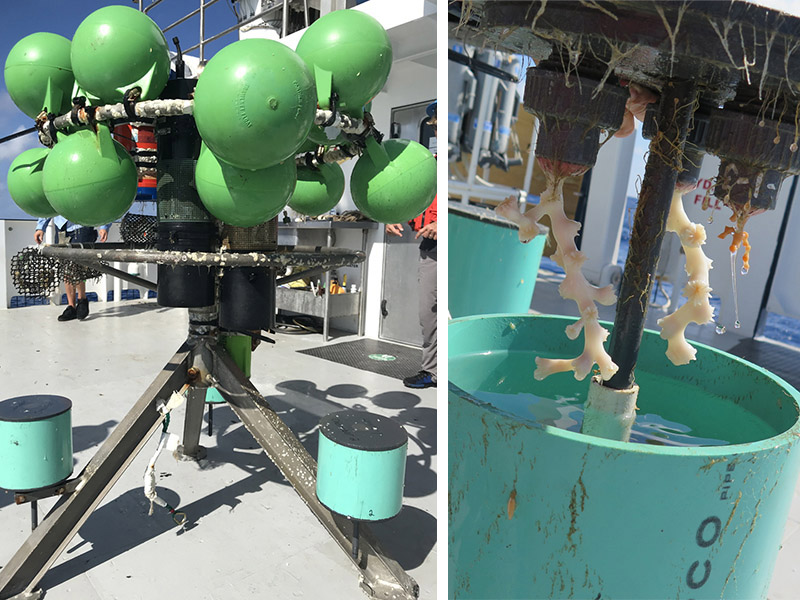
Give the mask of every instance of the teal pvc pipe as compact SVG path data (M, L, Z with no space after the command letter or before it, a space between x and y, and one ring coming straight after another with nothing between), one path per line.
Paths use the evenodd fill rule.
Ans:
M471 315L499 313L525 313L529 310L546 236L539 235L527 244L520 244L516 225L494 214L492 210L471 206L456 205L451 203L448 210L448 282L450 293L448 301L449 312L453 318Z
M640 413L656 412L733 443L714 447L674 447L616 442L538 424L522 410L503 409L475 397L483 392L530 393L545 397L584 395L589 381L576 382L571 374L559 374L537 383L533 378L534 356L561 357L578 356L584 342L567 340L563 330L574 318L501 315L454 320L449 327L449 597L454 598L692 598L765 599L800 467L798 409L800 394L784 381L758 366L698 343L697 361L682 367L673 367L663 355L667 344L653 332L645 332L636 371ZM509 371L509 364L529 363L529 369Z
M32 395L13 398L0 402L0 488L16 491L27 491L49 486L60 482L68 478L73 471L71 417L71 403L66 397L47 395Z

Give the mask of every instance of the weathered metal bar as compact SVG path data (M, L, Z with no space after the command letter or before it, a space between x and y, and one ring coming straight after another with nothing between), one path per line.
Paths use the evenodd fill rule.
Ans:
M362 523L359 537L360 541L358 558L352 559L352 523L344 517L332 513L316 498L316 463L294 434L273 410L225 352L213 347L213 372L218 384L218 389L245 426L325 528L354 563L361 573L361 587L373 598L385 600L413 600L419 597L419 586L402 568L398 563L384 554L368 527Z
M253 267L284 267L291 266L332 268L356 264L364 261L366 257L364 252L335 248L308 248L312 251L297 250L292 252L248 253L162 251L150 249L104 249L99 247L92 249L75 248L62 246L42 246L39 251L45 256L63 259L81 261L138 262L180 266Z
M671 202L682 160L684 146L697 94L697 86L692 82L668 82L664 87L657 116L658 132L652 140L631 234L629 249L622 280L616 310L615 325L609 342L609 354L620 370L602 385L616 389L629 389L634 381L634 370L642 337L647 308Z
M156 408L156 399L166 400L172 392L181 387L186 379L188 362L192 351L186 342L177 352L107 439L80 475L81 482L75 492L61 498L15 554L0 570L0 599L8 599L16 595L31 593L51 565L63 551L72 538L122 474L160 424L163 418Z
M193 100L166 99L158 99L138 102L134 104L134 110L137 117L146 118L187 115L193 113ZM99 122L111 120L128 120L129 117L122 103L96 106L93 119ZM53 121L54 127L60 131L74 126L71 113L56 117ZM86 110L82 109L77 112L77 118L80 124L86 125L90 123ZM47 131L47 122L45 122L45 131Z
M79 260L73 261L100 272L120 279L152 291L157 291L157 283L130 274L124 271L117 269L96 261L88 261Z
M194 101L190 99L159 99L138 102L134 104L134 110L137 117L149 118L192 115ZM317 109L314 121L318 126L333 120L329 126L340 128L346 133L358 134L363 132L367 126L366 121L328 110ZM86 110L82 108L76 112L76 118L81 125L89 125L92 120L98 122L113 120L130 120L123 103L105 105L97 106L91 120ZM56 117L52 122L57 130L62 131L75 126L70 113ZM6 141L34 131L33 129L15 133L2 141ZM45 121L42 128L48 132L49 122Z

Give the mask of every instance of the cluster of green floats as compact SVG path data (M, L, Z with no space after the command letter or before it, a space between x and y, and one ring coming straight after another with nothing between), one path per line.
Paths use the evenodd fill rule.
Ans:
M344 172L336 162L313 166L297 165L296 155L326 147L352 144L343 132L331 141L322 127L314 123L318 107L358 119L364 118L364 108L384 86L392 65L392 49L388 35L377 20L356 10L339 10L323 16L306 30L294 51L277 41L262 39L239 40L222 49L205 65L195 87L193 113L203 144L194 170L198 195L209 212L224 223L242 227L254 226L276 217L287 204L301 214L316 216L330 211L341 199L345 186ZM127 89L140 88L140 101L158 99L170 78L170 58L165 35L147 15L126 6L109 6L91 13L78 27L72 41L52 33L35 33L20 40L10 52L5 65L5 81L12 100L28 117L35 118L43 111L58 115L71 111L73 98L83 95L92 106L122 102ZM137 191L137 168L125 148L112 138L109 127L99 122L96 128L77 129L59 137L53 148L36 148L21 153L10 166L7 186L14 201L28 214L38 217L62 216L81 225L94 226L118 220L129 210ZM390 139L381 143L369 134L360 147L347 149L352 155L362 154L353 168L350 184L352 199L363 214L379 222L403 222L421 213L435 197L436 161L425 147L411 140Z

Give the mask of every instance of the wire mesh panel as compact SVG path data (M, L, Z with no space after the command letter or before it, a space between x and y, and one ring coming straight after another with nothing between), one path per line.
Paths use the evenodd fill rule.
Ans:
M139 245L151 246L155 245L157 238L158 218L153 215L147 215L130 213L126 213L121 221L120 228L122 240L128 243Z
M41 255L35 247L26 247L12 257L10 263L10 273L13 283L19 294L25 297L33 297L48 296L55 292L61 280L60 274L61 266L61 261Z
M101 276L100 272L72 261L62 260L43 256L36 247L28 247L23 249L11 258L10 265L10 274L14 285L20 295L27 298L32 298L48 296L54 293L62 280L74 284L84 281L97 279Z
M222 236L223 242L230 250L239 252L256 251L267 251L277 249L278 227L277 228L278 216L269 221L252 227L238 227L230 225L223 225Z

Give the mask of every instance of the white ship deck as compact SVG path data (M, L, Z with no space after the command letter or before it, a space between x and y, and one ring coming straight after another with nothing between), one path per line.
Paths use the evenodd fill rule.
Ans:
M346 599L366 597L359 588L357 570L227 406L215 406L211 438L204 427L200 443L208 448L207 459L180 463L164 451L157 465L159 495L188 515L185 527L178 527L163 507L148 516L149 503L142 492L142 477L159 438L154 435L41 581L48 600L174 599L219 600L237 598L307 598ZM162 308L153 300L92 305L88 320L57 323L60 306L40 306L0 311L0 336L4 342L0 363L3 398L39 393L59 394L71 398L76 476L186 338L187 310ZM362 408L400 421L410 435L403 508L396 518L372 527L381 544L420 585L420 598L436 598L436 496L437 486L436 389L407 390L399 380L300 354L295 351L323 345L320 334L276 334L276 345L262 344L253 355L252 381L315 458L319 418L342 408ZM12 493L0 490L0 565L5 564L30 533L29 505L14 506ZM176 409L169 431L182 434L183 410ZM42 514L54 504L53 499L39 502Z

